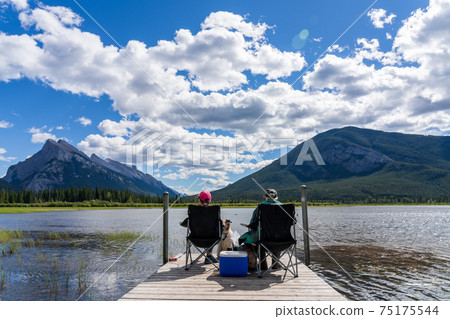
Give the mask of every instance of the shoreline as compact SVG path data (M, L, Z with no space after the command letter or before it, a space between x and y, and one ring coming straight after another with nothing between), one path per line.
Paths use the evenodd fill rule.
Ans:
M151 204L153 205L125 206L0 206L0 215L9 214L43 213L47 212L62 211L60 212L69 211L98 210L109 210L132 209L163 209L163 204ZM322 203L313 203L308 203L308 207L349 207L380 206L450 206L450 203L400 203L396 204L392 203L380 204L344 204ZM212 203L221 206L221 208L255 208L259 203L244 203L240 204L220 203ZM190 204L186 204L176 204L170 208L187 209ZM301 202L293 202L297 207L301 207Z

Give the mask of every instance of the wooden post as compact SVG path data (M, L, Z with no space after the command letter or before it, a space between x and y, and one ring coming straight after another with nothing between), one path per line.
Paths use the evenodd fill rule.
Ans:
M169 193L164 191L163 196L163 264L166 264L168 261L168 225L169 205Z
M303 229L304 251L304 261L305 265L310 265L310 255L309 234L308 215L307 211L306 186L307 185L302 185L301 188L301 195L302 209Z

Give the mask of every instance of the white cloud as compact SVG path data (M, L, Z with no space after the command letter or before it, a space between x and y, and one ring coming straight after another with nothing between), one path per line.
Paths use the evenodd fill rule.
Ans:
M327 52L338 52L340 53L347 49L347 47L342 47L337 44L335 44L333 45L327 49Z
M12 4L15 9L19 11L23 10L28 9L29 5L27 0L0 0L0 4L8 4L6 5Z
M160 41L153 47L139 41L129 41L124 50L113 46L104 46L99 36L82 30L81 18L72 12L45 6L22 12L20 18L32 34L12 35L0 33L0 80L7 81L23 77L42 81L55 89L96 97L106 94L113 102L113 106L123 117L121 121L104 120L97 126L102 134L91 134L77 145L84 151L123 161L130 146L126 143L129 138L144 129L170 136L171 157L168 165L176 168L170 173L160 174L170 178L189 178L195 174L216 180L217 185L227 183L231 174L238 174L267 165L270 161L244 161L248 154L241 142L234 155L220 161L210 159L200 167L192 165L193 141L197 139L217 139L210 147L228 146L245 138L255 144L259 139L270 138L304 139L319 131L350 125L394 131L421 133L449 131L450 71L450 11L448 2L434 0L426 9L414 11L393 37L393 50L382 51L378 39L359 38L355 48L335 46L303 77L303 89L292 89L284 78L302 69L307 64L300 53L284 52L271 45L264 36L269 28L264 22L256 24L241 16L228 12L215 12L206 17L197 33L185 29L178 30L172 41ZM379 10L372 12L373 23L391 23L393 16ZM247 90L246 85L255 74L260 84ZM157 146L154 157L164 159L164 149ZM278 146L265 143L260 151L276 150ZM193 129L195 124L179 105L192 115L200 125ZM250 125L262 112L266 112L255 125ZM52 134L45 128L34 134ZM225 131L223 135L212 133L218 129ZM146 145L137 146L142 151ZM39 135L34 140L43 140ZM154 79L164 90L155 84Z
M181 186L172 186L174 187L170 187L175 190L181 194L193 195L197 195L199 192L195 190ZM194 189L196 185L194 183L193 187Z
M269 27L264 23L259 23L256 25L252 23L245 22L245 18L239 15L234 14L230 12L219 11L210 14L201 25L203 30L222 28L228 30L235 30L247 37L250 37L256 40L262 39L266 31Z
M0 161L10 162L11 161L16 159L16 157L6 157L2 155L6 153L7 153L6 149L2 148L0 148Z
M372 23L375 27L376 28L384 28L385 23L386 24L392 24L392 20L397 16L394 14L387 15L387 11L383 9L372 9L368 12L367 16L369 16Z
M5 157L1 155L0 156L0 161L11 162L11 161L16 159L16 157Z
M347 111L341 109L341 117L348 113L350 120L355 119L366 127L427 134L429 127L437 127L442 132L449 132L450 127L449 123L450 94L447 89L450 84L450 20L450 3L446 1L430 1L428 8L415 11L403 24L395 37L392 51L384 52L379 51L378 40L359 39L358 42L361 47L356 49L353 55L345 58L329 55L325 56L305 78L305 88L312 90L332 90L337 98L348 107ZM378 61L386 66L377 67L368 60Z
M13 124L9 122L3 120L1 121L0 122L0 128L9 128L13 127Z
M41 128L37 128L33 127L27 131L32 134L31 142L34 143L44 143L49 139L57 140L60 139L53 134L51 134L49 129L45 126Z
M202 178L200 184L200 185L204 185L207 187L202 187L202 189L211 190L222 188L230 184L231 182L227 180L216 178Z
M62 126L58 126L57 125L56 130L62 130L65 128Z
M159 41L155 47L148 47L142 42L130 41L123 51L110 45L105 47L98 36L87 32L83 32L77 27L67 27L67 23L77 24L80 19L71 17L70 21L50 7L46 6L20 13L21 22L30 27L34 25L38 33L32 36L27 35L15 36L0 34L0 53L4 65L0 65L0 78L4 81L26 77L42 80L55 89L69 91L76 94L81 93L96 97L107 93L114 101L114 107L123 114L158 115L163 111L177 111L181 108L173 100L183 100L186 94L191 94L190 87L194 86L204 91L236 90L248 82L245 71L264 76L270 80L287 76L303 68L305 64L304 58L298 53L280 51L266 42L263 35L268 26L261 24L254 24L235 14L222 12L212 13L202 25L202 29L196 35L185 29L177 30L174 41ZM177 71L186 71L188 76L177 75ZM166 93L171 96L172 100L166 97ZM164 90L155 84L154 79Z
M79 118L76 121L80 123L82 125L86 127L87 126L92 124L92 120L90 120L90 119L83 116Z

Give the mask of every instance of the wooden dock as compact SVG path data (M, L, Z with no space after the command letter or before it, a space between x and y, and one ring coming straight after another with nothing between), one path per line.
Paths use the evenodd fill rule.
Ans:
M185 271L185 256L174 262L169 262L162 267L158 271L122 297L120 300L195 300L202 301L206 300L217 301L324 301L345 301L346 299L302 263L298 264L299 275L296 279L288 272L283 280L284 270L271 271L262 278L258 278L256 272L251 273L246 277L221 277L218 271L211 265L198 264L193 266L189 271Z

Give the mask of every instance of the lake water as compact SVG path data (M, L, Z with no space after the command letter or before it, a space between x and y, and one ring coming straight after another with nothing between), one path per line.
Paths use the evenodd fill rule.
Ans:
M116 300L158 269L162 260L162 209L126 209L122 210L105 210L57 212L9 215L0 215L0 227L4 230L19 230L24 232L20 247L13 253L8 253L9 245L0 244L5 252L0 258L0 277L4 285L0 289L0 300L75 300L90 287L81 300ZM351 300L450 300L450 206L385 206L381 207L309 207L309 222L311 239L311 268L337 290ZM177 224L186 217L186 209L171 209L169 217L170 256L176 256L184 251L186 230ZM247 230L239 224L248 222L253 209L222 209L222 218L232 220L232 229L241 234ZM141 233L147 230L146 234L116 262L118 258L132 242L133 238L111 239L108 235L128 232ZM303 248L301 229L297 228L298 247ZM63 233L60 237L53 235Z

